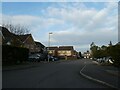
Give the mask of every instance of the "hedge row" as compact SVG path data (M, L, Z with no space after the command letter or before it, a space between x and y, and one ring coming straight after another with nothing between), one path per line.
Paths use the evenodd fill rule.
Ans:
M25 48L19 47L10 46L6 45L3 45L2 48L2 64L5 65L9 65L21 63L24 61L26 61L28 58L29 50Z
M109 46L104 48L106 49L101 49L100 47L98 51L98 46L96 46L92 47L92 51L93 49L92 54L93 59L94 58L98 58L109 57L113 57L111 58L115 61L113 61L113 65L120 67L120 45L113 45Z
M107 50L110 56L115 60L114 63L115 66L119 66L120 68L120 45L113 45L115 46L111 46L107 48Z

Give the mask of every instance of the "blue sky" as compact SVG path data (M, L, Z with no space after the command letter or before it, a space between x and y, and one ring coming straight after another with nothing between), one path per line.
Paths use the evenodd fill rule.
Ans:
M58 3L56 2L57 3L51 2L13 2L15 3L11 2L5 2L3 3L2 4L3 13L5 14L12 15L17 15L22 14L22 15L26 14L38 16L43 13L41 11L44 9L48 8L50 6L54 7L61 8L61 5L59 4L64 4L64 2L59 3L58 1ZM85 6L89 8L94 7L99 10L103 8L104 6L104 2L98 2L100 3L94 2L95 3L91 2L84 2ZM65 4L67 5L71 5L72 7L72 2L68 2L68 3Z
M28 26L35 40L41 42L47 46L48 44L48 33L50 32L54 32L51 36L51 46L62 45L73 45L76 50L79 51L84 51L89 50L89 44L90 46L91 42L95 42L98 45L109 45L107 44L111 41L114 43L112 44L117 43L118 36L117 21L118 20L117 15L118 17L117 10L117 3L115 2L110 2L112 3L106 2L3 2L2 5L2 18L4 23L10 22L14 24L22 24Z

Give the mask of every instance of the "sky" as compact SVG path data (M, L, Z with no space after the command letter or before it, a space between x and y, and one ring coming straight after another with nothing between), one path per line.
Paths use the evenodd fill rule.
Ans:
M83 52L89 50L90 46L90 45L93 41L96 45L102 46L103 45L108 45L111 40L114 45L118 42L118 3L116 2L2 2L2 11L0 14L1 17L2 15L2 22L0 22L1 23L5 23L9 22L13 24L20 24L29 27L30 32L32 35L35 41L39 41L40 42L46 46L48 46L48 42L49 32L52 32L52 35L50 35L50 46L74 46L75 50Z

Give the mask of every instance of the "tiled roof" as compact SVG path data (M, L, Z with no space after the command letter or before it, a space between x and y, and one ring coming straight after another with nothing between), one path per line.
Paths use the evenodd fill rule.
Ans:
M2 28L1 30L4 37L14 37L16 35L12 33L7 29L8 28L3 27Z
M16 45L21 45L22 43L17 36L17 35L14 34L10 32L7 28L3 27L0 27L1 28L3 29L1 29L2 33L3 37L2 35L3 39L3 44L7 44L5 43L10 42Z
M73 50L73 46L59 46L59 50Z
M33 35L29 34L21 35L16 35L10 32L7 28L3 27L0 26L0 28L3 28L1 29L0 29L4 38L5 42L6 44L6 42L16 40L14 41L19 42L23 44L27 39L28 38L30 38L28 37ZM44 45L39 42L35 42L37 45L39 43L42 47L46 47Z
M54 49L61 50L74 50L73 47L74 46L58 46L60 47L54 46L56 47L49 47L49 50L56 50ZM47 48L48 48L48 47L47 46Z
M10 32L7 28L3 27L2 28L2 33L4 37L14 38L18 38L20 41L24 42L27 38L27 37L31 35L32 34L20 35L16 35Z
M27 34L25 35L18 35L19 39L23 42L30 36L31 36L31 34Z
M55 47L47 47L47 50L49 48L49 50L55 50L59 48L56 46Z

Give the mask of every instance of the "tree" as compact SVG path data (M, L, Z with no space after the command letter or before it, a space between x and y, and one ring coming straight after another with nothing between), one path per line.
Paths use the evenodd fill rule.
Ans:
M112 42L110 41L111 42L107 45L112 46Z
M96 58L97 56L97 51L99 47L94 44L96 43L92 42L90 45L91 55L92 58Z
M102 50L106 50L107 48L108 47L104 45L102 46L101 47Z
M21 24L14 25L11 23L6 23L8 24L3 23L2 26L5 27L10 30L10 32L15 34L18 35L22 35L30 33L29 32L29 30L27 26L19 25Z
M96 46L94 42L93 41L90 45L90 47Z
M79 55L82 59L82 55L81 52L79 52Z

